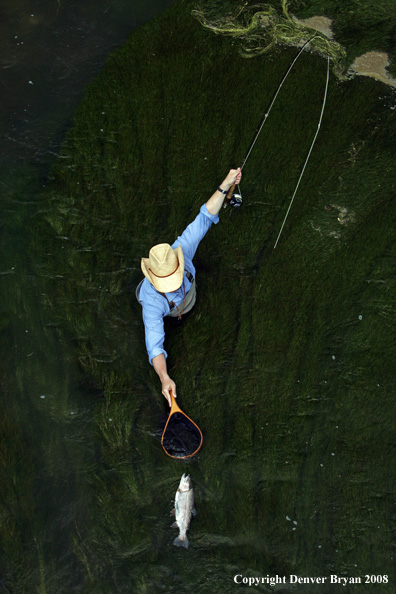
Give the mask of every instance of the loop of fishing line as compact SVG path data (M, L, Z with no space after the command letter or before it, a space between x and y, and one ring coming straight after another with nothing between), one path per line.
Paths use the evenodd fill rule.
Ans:
M295 188L282 224L273 249L276 248L283 230L286 221L290 211L299 186L318 135L322 120L327 97L329 79L330 65L330 57L328 53L327 60L327 76L323 102L318 125L316 132ZM252 141L244 158L240 167L241 171L245 165L267 119L277 97L286 79L297 60L305 48L317 35L315 34L303 45L286 72L281 81L266 112L263 116L259 126L255 133ZM239 200L233 206L241 206L243 199L239 184L238 183ZM229 203L231 198L227 197L224 207Z
M293 203L296 194L302 178L307 164L317 137L318 135L322 120L327 97L328 86L329 80L329 67L330 59L328 54L327 63L327 74L326 83L323 102L318 125L314 138L312 142L307 156L302 170L298 180L294 191L291 199L285 216L273 249L275 249L277 245Z

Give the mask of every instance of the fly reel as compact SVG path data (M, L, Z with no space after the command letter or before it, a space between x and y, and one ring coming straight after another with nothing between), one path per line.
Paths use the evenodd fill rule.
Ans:
M234 208L238 208L242 205L243 201L241 194L232 194L230 198L226 200L223 206L225 209L228 205Z
M241 206L243 202L242 197L240 194L232 194L232 195L228 203L231 206L235 208L237 208Z

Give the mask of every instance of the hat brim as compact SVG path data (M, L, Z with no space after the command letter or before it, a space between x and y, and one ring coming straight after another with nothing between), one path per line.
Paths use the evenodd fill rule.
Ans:
M174 249L177 256L179 265L178 266L174 273L166 277L158 277L152 273L149 267L149 258L141 258L141 268L144 275L158 292L165 293L172 292L178 289L182 285L184 274L184 256L181 245Z

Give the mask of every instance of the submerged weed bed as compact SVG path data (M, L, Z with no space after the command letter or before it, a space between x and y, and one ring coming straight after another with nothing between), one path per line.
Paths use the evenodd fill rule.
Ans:
M40 275L47 308L61 338L81 368L90 409L89 422L77 412L73 452L93 423L91 462L68 468L85 503L63 540L76 581L91 592L150 592L162 587L168 592L189 591L191 583L200 592L227 588L241 567L258 574L386 573L392 575L394 516L393 421L395 338L395 156L394 95L377 81L358 79L342 82L332 74L325 115L315 148L278 247L272 247L317 125L326 75L326 62L318 54L303 55L288 79L244 171L242 209L221 211L221 223L209 231L196 256L198 291L197 307L182 326L167 330L168 370L177 383L181 407L199 424L204 434L204 449L188 466L196 486L197 516L192 527L188 559L173 549L168 524L170 502L184 467L162 454L157 423L166 409L157 378L147 361L140 308L133 293L141 277L140 260L154 243L175 240L228 171L242 160L261 116L297 50L284 46L245 61L233 39L214 35L190 15L197 4L184 0L132 36L125 46L110 56L101 75L89 86L68 133L41 206L31 252ZM43 534L38 531L41 584L59 561ZM23 581L22 541L15 540L13 579ZM42 418L43 425L63 418L63 398ZM60 592L60 573L50 585ZM35 512L28 498L24 517ZM13 424L5 418L3 425L10 434ZM13 534L22 534L23 527L13 524ZM19 436L12 455L18 456Z

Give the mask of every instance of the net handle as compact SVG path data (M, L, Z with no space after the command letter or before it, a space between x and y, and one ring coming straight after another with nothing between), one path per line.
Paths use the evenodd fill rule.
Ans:
M177 405L175 397L173 395L172 389L169 390L170 394L171 402L170 415L176 412L182 412L179 406Z

